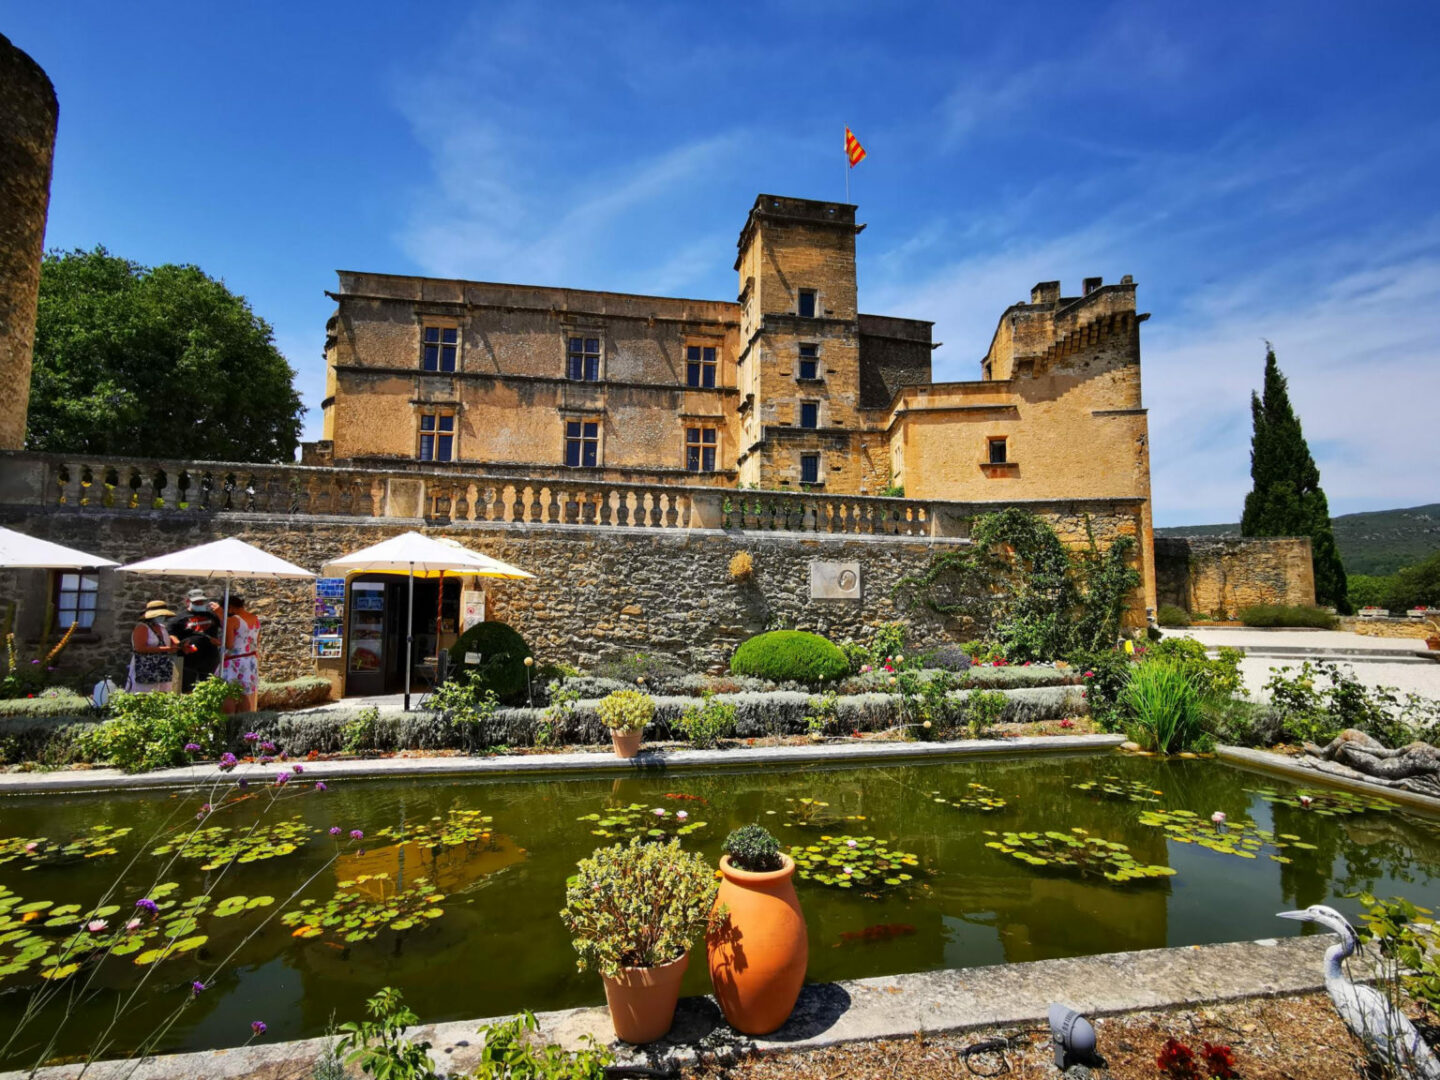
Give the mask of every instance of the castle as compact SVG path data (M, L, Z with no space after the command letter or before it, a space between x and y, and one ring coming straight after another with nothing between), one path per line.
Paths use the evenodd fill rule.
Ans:
M323 441L305 446L306 463L390 467L405 461L499 475L721 486L998 503L1064 499L1128 499L1142 502L1143 545L1150 546L1148 434L1141 398L1139 325L1133 280L1085 279L1080 296L1062 296L1059 282L1043 282L1003 313L975 381L933 382L931 322L861 313L857 299L855 206L761 194L748 213L737 244L738 301L680 299L343 271L327 330Z

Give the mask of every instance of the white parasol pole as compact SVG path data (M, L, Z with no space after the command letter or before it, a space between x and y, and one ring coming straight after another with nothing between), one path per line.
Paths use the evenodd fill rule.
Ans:
M403 707L405 712L409 712L411 693L411 672L413 665L413 637L414 563L410 561L408 577L408 600L407 609L405 666L403 675L404 681L404 696Z
M230 594L230 578L226 576L222 612L222 620L220 630L220 657L215 675L223 680L223 672L227 648L228 615Z

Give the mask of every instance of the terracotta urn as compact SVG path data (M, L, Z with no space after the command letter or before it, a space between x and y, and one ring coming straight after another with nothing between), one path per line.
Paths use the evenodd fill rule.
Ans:
M1440 635L1434 635L1426 638L1426 643L1429 650L1440 650Z
M727 1022L739 1032L759 1036L778 1030L790 1016L803 985L808 958L808 935L805 920L794 887L795 862L784 854L782 869L768 872L750 872L733 867L728 854L720 859L721 881L714 910L726 909L727 913L707 934L707 959L714 991Z
M641 747L643 739L643 732L628 733L611 729L613 749L616 755L621 758L634 758L638 753Z
M635 967L621 968L615 977L602 975L609 1010L617 1038L632 1044L643 1044L657 1041L670 1030L679 998L681 983L688 966L689 951L669 963L653 967Z

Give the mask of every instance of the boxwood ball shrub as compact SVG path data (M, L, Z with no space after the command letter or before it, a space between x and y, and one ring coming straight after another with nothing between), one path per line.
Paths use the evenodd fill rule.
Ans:
M820 635L799 631L781 630L756 635L740 645L731 659L731 671L736 674L753 676L778 682L790 681L817 683L840 679L849 673L850 665L841 649Z
M1336 617L1323 609L1318 607L1295 605L1257 605L1240 610L1240 621L1247 627L1297 627L1327 629L1334 629L1338 624Z
M503 622L489 621L479 623L464 632L450 650L452 662L458 667L466 669L480 691L491 690L503 704L517 704L526 700L527 690L525 659L533 655L521 634ZM466 663L466 656L479 656L479 663Z
M1161 627L1188 627L1191 623L1190 614L1183 609L1173 604L1163 604L1159 607L1156 620Z
M778 842L772 834L758 824L748 824L730 833L725 842L724 851L730 858L732 867L750 872L768 872L778 870L783 866Z

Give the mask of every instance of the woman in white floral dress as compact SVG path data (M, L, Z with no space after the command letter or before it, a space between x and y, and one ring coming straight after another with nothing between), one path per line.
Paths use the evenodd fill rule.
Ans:
M260 619L245 608L245 597L232 593L229 602L229 616L226 624L222 678L227 682L239 687L245 693L242 700L228 700L224 706L227 713L256 711L258 696L258 660L257 656Z

